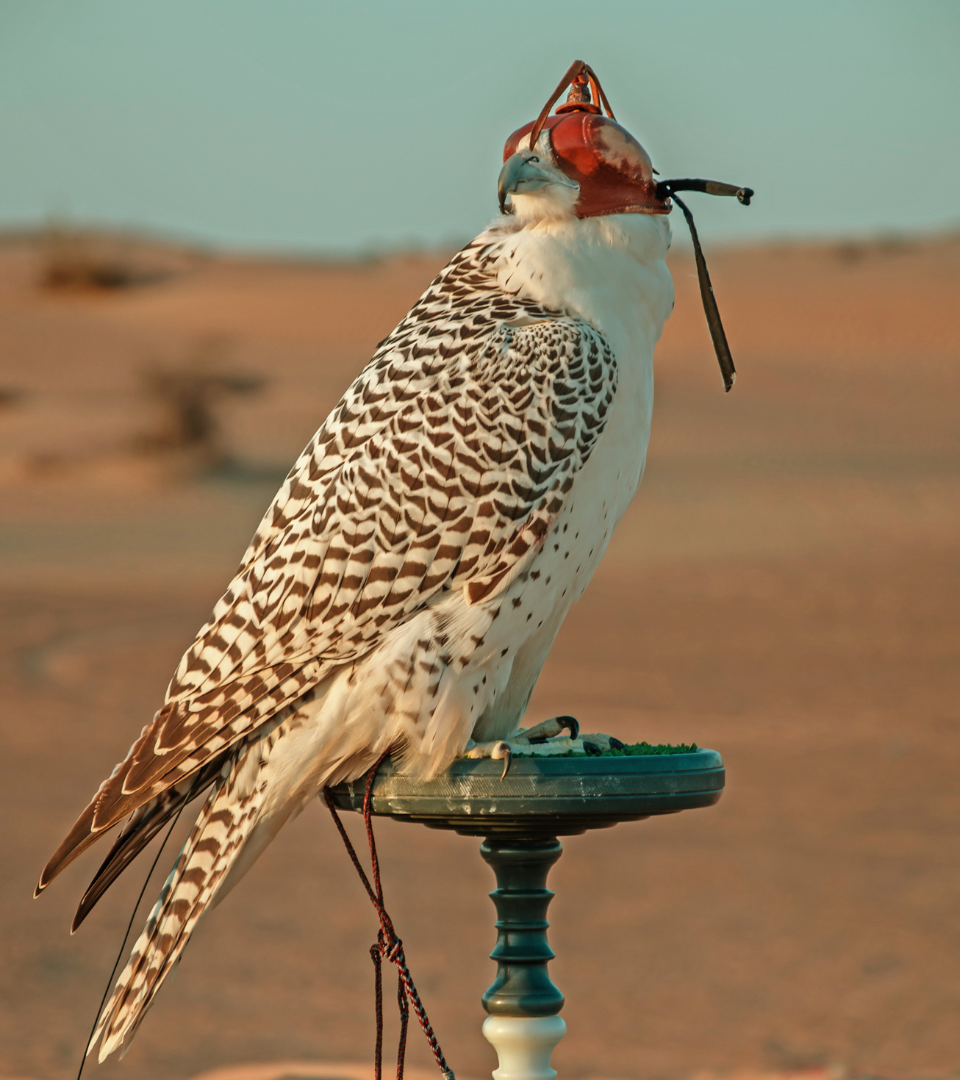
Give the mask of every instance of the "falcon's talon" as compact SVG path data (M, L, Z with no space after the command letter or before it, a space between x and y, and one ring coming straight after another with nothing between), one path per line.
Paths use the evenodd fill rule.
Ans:
M582 744L585 753L589 756L600 756L603 752L599 746L592 742L584 740Z
M587 750L587 754L600 753L604 753L614 749L620 750L624 749L625 744L620 740L609 734L599 733L586 733L581 736L581 740L585 748L588 743L596 750Z
M565 715L556 718L557 722L564 728L570 732L570 739L575 740L579 737L580 727L578 720L574 716Z
M505 778L511 765L514 746L520 749L522 745L521 740L500 740L482 743L476 743L470 740L463 756L468 759L477 760L487 759L504 761L504 765L501 780Z
M505 779L510 768L512 760L512 751L509 743L505 741L501 741L495 744L491 757L494 760L504 760L503 770L501 776L501 782Z

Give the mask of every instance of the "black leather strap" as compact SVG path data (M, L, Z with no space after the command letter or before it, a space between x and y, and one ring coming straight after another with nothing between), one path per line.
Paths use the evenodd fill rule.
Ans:
M692 214L685 202L676 195L676 191L696 191L715 195L736 197L741 204L748 205L754 193L752 189L709 180L688 178L662 181L657 184L657 198L664 199L671 197L680 208L690 229L694 250L703 307L722 375L725 391L729 392L736 380L736 371L722 323L716 299Z

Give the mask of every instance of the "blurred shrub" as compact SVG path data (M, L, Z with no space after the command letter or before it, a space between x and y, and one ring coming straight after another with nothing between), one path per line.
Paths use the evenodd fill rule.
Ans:
M105 291L120 290L153 283L168 276L167 272L147 263L137 255L132 241L127 238L80 231L63 224L51 223L44 234L39 279L40 288L54 291Z
M197 343L194 353L177 365L154 363L142 371L143 394L151 405L155 424L136 439L136 448L145 453L181 455L185 463L197 469L220 468L232 462L216 412L226 397L259 392L266 381L260 376L230 369L226 354L228 344L221 338L206 338Z

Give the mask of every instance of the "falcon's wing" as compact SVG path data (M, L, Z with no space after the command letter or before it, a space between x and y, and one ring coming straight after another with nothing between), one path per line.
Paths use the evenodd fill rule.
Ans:
M239 572L174 674L164 705L96 796L43 872L41 889L95 837L244 738L339 666L354 662L439 593L462 588L466 603L482 603L514 578L554 520L604 428L616 389L617 366L606 340L587 323L505 295L456 270L456 258L363 371L295 464L249 547Z

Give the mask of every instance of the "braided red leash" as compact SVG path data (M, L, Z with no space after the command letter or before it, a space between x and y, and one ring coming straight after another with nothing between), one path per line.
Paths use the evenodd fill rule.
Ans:
M382 960L394 962L398 970L398 1003L400 1015L400 1033L397 1064L397 1080L403 1080L409 1009L412 1006L445 1080L455 1080L453 1071L448 1066L420 998L406 962L403 946L385 909L379 864L371 817L372 789L378 769L388 755L388 750L367 773L364 792L363 815L369 846L373 882L372 886L340 819L328 789L323 789L323 797L355 868L377 913L380 924L376 944L371 946L370 953L375 969L375 990L377 1031L375 1057L375 1080L382 1080L383 1011L382 1006Z

